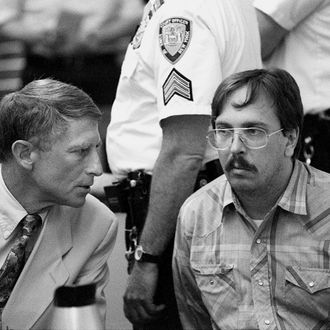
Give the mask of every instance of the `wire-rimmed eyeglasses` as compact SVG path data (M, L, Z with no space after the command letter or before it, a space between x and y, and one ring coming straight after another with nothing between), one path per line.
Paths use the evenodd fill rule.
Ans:
M261 128L253 127L247 128L236 128L214 129L209 131L207 137L210 144L214 149L219 150L225 150L230 147L233 141L234 134L238 134L239 137L243 144L250 149L260 149L266 147L267 144L270 137L271 136L283 130L283 128L275 131L269 134L265 130Z

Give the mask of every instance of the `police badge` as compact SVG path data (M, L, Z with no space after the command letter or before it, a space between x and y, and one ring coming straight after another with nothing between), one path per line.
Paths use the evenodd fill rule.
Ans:
M166 20L161 23L159 27L159 42L161 50L166 59L170 61L173 64L177 62L184 53L187 48L191 38L191 22L186 19L178 17L174 17Z

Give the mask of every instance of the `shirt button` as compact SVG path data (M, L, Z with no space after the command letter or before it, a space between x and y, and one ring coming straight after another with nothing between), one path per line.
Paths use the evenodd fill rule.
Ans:
M263 286L264 282L263 284L263 281L259 280L258 283L259 286Z
M316 282L313 281L309 282L309 287L314 287L315 283Z
M256 242L258 244L262 243L261 242L261 239L257 239Z
M210 280L210 284L213 285L214 284L214 280Z
M263 322L267 325L271 324L270 323L270 320L266 320Z

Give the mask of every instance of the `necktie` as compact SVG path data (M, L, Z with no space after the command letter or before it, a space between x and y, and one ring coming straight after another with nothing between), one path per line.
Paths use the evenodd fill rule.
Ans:
M26 215L20 223L20 225L22 228L20 236L16 238L16 239L0 271L0 308L2 309L5 305L25 264L25 250L28 242L34 232L40 227L41 223L41 218L38 214Z

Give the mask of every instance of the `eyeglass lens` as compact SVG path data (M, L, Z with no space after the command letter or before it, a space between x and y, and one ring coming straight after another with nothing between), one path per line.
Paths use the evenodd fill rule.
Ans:
M229 147L233 140L234 134L238 134L241 140L247 147L252 148L260 148L264 147L267 143L267 135L265 131L261 129L257 128L243 128L237 129L218 129L210 132L208 136L210 142L212 146L218 149L225 149Z

